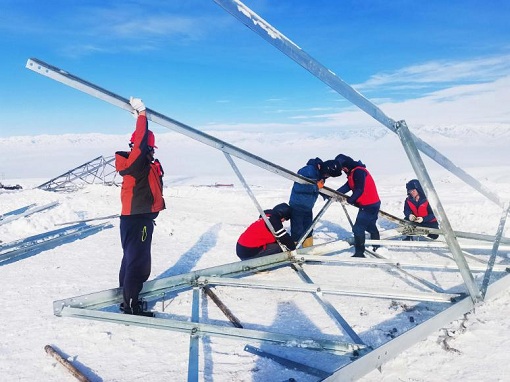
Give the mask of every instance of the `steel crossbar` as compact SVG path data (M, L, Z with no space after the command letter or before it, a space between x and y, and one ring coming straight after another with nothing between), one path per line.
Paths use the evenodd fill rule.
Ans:
M394 265L399 267L421 269L432 270L430 269L441 270L459 271L457 265L453 263L444 264L416 262L386 259L384 258L344 258L329 256L325 256L318 258L317 256L309 255L299 255L297 258L301 261L308 263L316 263L346 265ZM494 265L492 270L499 272L510 272L510 265ZM478 272L486 272L487 266L483 265L470 265L470 270Z
M121 324L125 324L160 329L177 331L198 336L208 335L213 336L250 340L265 341L279 344L290 347L296 347L314 350L326 351L338 354L360 354L366 347L363 345L345 342L299 336L289 334L277 333L259 330L223 326L194 322L183 321L166 318L149 317L121 314L91 309L77 308L66 306L61 311L61 316L96 320Z
M402 300L415 301L424 301L451 302L462 296L461 294L438 293L416 292L408 292L388 290L376 289L371 290L367 287L360 291L360 288L349 288L332 285L302 284L298 285L275 281L257 281L241 279L236 279L224 277L199 277L198 283L204 285L216 285L242 287L256 289L263 289L327 294L336 295L344 295L360 297L365 297Z

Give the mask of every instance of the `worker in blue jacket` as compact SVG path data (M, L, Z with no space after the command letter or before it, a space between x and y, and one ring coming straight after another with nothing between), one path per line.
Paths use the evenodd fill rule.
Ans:
M324 187L325 180L329 175L324 172L323 162L319 157L308 160L306 165L298 171L298 174L309 179L314 182L313 184L307 183L303 183L294 182L291 193L289 203L291 210L290 226L292 239L297 243L302 237L312 224L313 220L313 208L318 197L320 189ZM303 247L308 247L313 245L312 230L302 244Z

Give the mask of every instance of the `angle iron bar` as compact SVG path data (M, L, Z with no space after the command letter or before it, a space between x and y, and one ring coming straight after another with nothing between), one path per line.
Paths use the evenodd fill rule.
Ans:
M214 148L230 154L238 158L285 177L291 180L301 183L314 183L310 180L284 168L221 140L147 108L146 113L148 119L160 125L171 129L191 138ZM60 69L35 58L32 58L27 61L26 67L31 70L45 76L88 94L128 111L132 111L129 100L91 83Z
M410 241L388 240L375 240L367 239L365 243L367 245L377 245L390 247L423 248L449 248L449 244L445 242L439 241ZM484 243L478 244L476 243L458 243L464 249L492 249L494 244ZM510 245L500 245L499 248L506 251L510 250Z
M199 376L199 342L200 338L198 334L192 329L190 333L189 360L188 358L188 382L198 382ZM199 315L200 293L200 289L194 286L193 291L192 307L191 318L191 323L199 323Z
M403 236L403 235L400 229L396 228L398 229L388 229L381 231L380 232L380 240L383 240L390 239ZM399 227L402 228L406 228L404 227Z
M458 266L461 275L473 301L481 300L481 294L479 289L470 270L469 265L464 257L460 246L454 233L446 213L432 183L432 181L427 171L414 140L404 120L396 123L397 134L400 140L414 170L427 196L427 198L444 233L444 238Z
M19 249L34 245L38 243L42 240L46 240L51 237L57 237L63 233L64 233L70 229L76 229L80 226L84 227L84 223L80 223L69 227L66 227L47 232L35 235L27 238L16 240L7 244L0 246L0 250L2 251L13 248Z
M360 265L394 265L399 267L423 269L428 270L433 269L458 271L458 268L456 264L449 264L419 263L383 258L359 258L319 257L321 258L311 255L301 255L296 259L302 262L309 263L321 263L345 265L353 265L351 264ZM495 265L493 270L501 272L509 272L510 269L510 265ZM483 272L486 270L486 266L476 265L470 265L471 269L478 272Z
M20 214L33 207L37 204L36 203L32 203L23 207L10 211L4 214L0 214L0 221L4 219L5 217L13 215L17 215Z
M353 223L349 213L348 212L348 211L344 202L341 202L341 205L344 212L348 220L349 224L351 227L351 228L353 227Z
M284 251L288 250L278 239L274 228L270 222L268 218L264 212L264 210L259 203L251 189L245 180L237 165L235 163L230 154L224 152L224 155L235 173L245 189L245 190L254 204L259 213L259 214L272 234L280 248Z
M110 215L99 217L85 219L79 220L71 221L60 223L54 223L54 226L59 226L71 224L82 223L88 222L92 221L103 220L111 219L120 217L120 215L118 214L113 214L111 215Z
M488 262L484 260L479 258L472 254L464 250L463 249L463 254L466 258L477 262L482 264L487 265Z
M296 248L300 248L305 240L318 222L322 217L330 206L332 204L333 200L334 199L330 198L328 200L321 209L317 215L316 215L311 224L299 240L296 246Z
M291 255L287 252L226 264L187 273L149 281L145 282L139 297L147 300L153 297L163 296L168 292L191 288L198 278L202 276L225 275L242 275L256 271L290 264ZM122 301L122 297L121 288L114 288L97 292L54 301L54 314L59 316L64 307L90 308L103 308Z
M294 370L298 370L302 372L322 378L329 376L331 374L320 369L313 367L294 361L290 360L279 355L274 354L270 352L265 351L255 347L247 344L244 348L244 350L250 353L261 357L270 359L289 369Z
M239 0L214 0L216 3L250 29L290 58L370 116L395 133L395 121L386 115L374 104L341 79L333 72L308 54L297 45L277 30ZM412 137L421 151L492 201L500 206L504 206L498 195L486 188L477 180L455 165L431 146L412 134Z
M489 284L491 275L493 270L496 257L498 252L498 248L500 248L500 240L505 226L506 220L510 210L510 204L507 209L503 209L502 214L496 235L496 239L493 245L491 253L484 276L481 289L482 299L485 295L485 293Z
M323 297L321 293L314 292L313 296L324 309L329 316L340 325L341 329L349 336L354 343L365 345L365 344L362 340L338 311L330 302ZM309 276L304 270L300 264L295 263L291 266L298 274L301 279L305 282L309 284L314 284L313 280Z
M0 265L4 262L19 256L21 256L32 251L49 244L59 243L65 239L73 238L79 236L85 235L85 234L104 229L108 223L104 223L94 226L90 226L80 227L72 232L66 233L50 239L40 242L36 244L4 253L0 254Z
M148 108L146 110L147 118L153 122L177 132L190 138L236 157L261 168L281 176L289 180L303 184L315 184L315 182L298 174L284 168L242 149L184 124ZM130 112L132 111L129 100L111 92L60 69L35 58L29 58L25 67L35 72L107 102ZM319 192L337 200L342 200L347 197L333 189L324 186ZM380 214L392 215L381 210Z
M326 382L335 382L356 381L373 370L380 367L385 363L396 357L408 348L425 339L432 334L473 309L476 306L470 298L464 298L446 309L406 332L357 359L336 371L323 381ZM488 301L510 287L510 274L490 284L484 302Z
M424 301L451 302L464 294L433 293L421 292L384 291L380 289L376 290L371 290L367 289L360 291L357 289L342 288L335 286L311 284L297 285L289 285L291 284L275 281L253 281L242 279L236 279L224 277L208 277L199 277L198 282L204 285L217 285L258 289L262 289L288 291L329 294L336 295L345 295L363 297L393 299L413 301Z
M464 239L470 239L479 241L483 241L494 242L496 239L496 237L492 235L481 234L455 230L454 233L457 238ZM428 228L423 231L429 231L424 234L430 234L428 233L443 235L443 231L438 229L428 229ZM510 244L510 238L501 237L500 242L506 244Z
M486 241L493 242L496 240L496 236L483 234L460 231L455 230L454 233L457 238L470 239L481 241ZM501 243L510 244L510 238L502 237L501 237L500 241ZM431 230L430 233L437 233L442 234L442 232L436 232L436 230Z
M422 277L416 275L398 266L394 265L390 265L399 272L412 279L420 283L435 292L440 293L445 293L445 290L432 282L429 281ZM365 249L365 253L368 253L374 257L380 259L386 259L385 257L371 250Z
M444 235L443 230L439 229L429 228L423 227L417 224L403 219L395 216L389 213L384 211L380 211L380 215L385 218L399 225L396 229L402 232L402 234L406 234L414 235L412 234L421 235L435 234ZM474 240L494 242L495 236L491 235L467 232L463 231L454 231L456 238L472 239ZM510 244L510 238L501 238L501 242ZM347 195L339 193L341 197L346 197Z
M8 217L2 220L0 220L0 225L2 225L15 220L25 217L27 217L36 213L44 211L55 207L59 205L61 203L58 201L53 201L55 202L51 202L44 205L38 206L36 205L29 208L20 213L8 216Z
M203 289L204 293L213 301L229 320L235 327L239 328L243 328L243 326L240 321L232 312L221 300L212 290L210 287L205 286Z
M310 255L319 256L336 252L342 251L348 249L353 245L346 240L336 240L329 242L325 243L316 245L310 247L300 248L295 251L297 257L304 255Z
M355 352L361 354L366 347L362 345L326 339L320 339L252 329L238 328L201 323L196 323L164 318L130 315L80 308L75 308L67 306L62 309L61 316L95 320L114 323L132 325L157 329L170 330L187 333L188 334L193 333L199 336L205 335L223 337L232 339L255 340L265 341L279 344L289 347L297 347L311 350L326 351L341 354L349 354Z

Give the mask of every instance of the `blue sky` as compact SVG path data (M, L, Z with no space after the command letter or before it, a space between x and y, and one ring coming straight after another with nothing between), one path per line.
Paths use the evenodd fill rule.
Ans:
M151 109L199 129L285 130L325 132L352 126L377 126L377 122L359 112L339 95L231 16L212 0L160 1L140 1L0 0L0 47L3 53L0 62L0 99L5 111L0 136L98 132L122 135L132 128L132 118L125 111L25 69L27 59L33 56L120 95L141 97ZM510 27L510 1L439 0L405 1L246 0L245 4L312 56L379 106L387 115L396 120L405 119L410 127L414 124L510 124Z

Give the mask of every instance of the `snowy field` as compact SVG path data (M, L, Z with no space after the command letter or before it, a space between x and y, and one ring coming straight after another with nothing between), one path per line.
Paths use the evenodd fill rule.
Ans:
M183 333L53 316L53 301L117 287L121 255L118 219L110 219L111 228L0 267L3 307L0 311L0 381L73 381L73 377L43 351L48 343L59 349L92 381L186 381L190 337ZM165 197L168 208L159 215L153 238L151 280L238 261L234 247L239 235L259 215L222 153L182 136L155 128L159 156L165 169ZM1 138L0 181L5 185L21 184L23 191L0 190L0 214L34 203L61 202L57 207L0 226L1 245L62 227L60 223L116 214L120 211L119 188L92 184L72 193L53 193L32 188L98 156L126 149L131 130L126 129L125 135L112 136L100 134ZM362 381L506 381L510 372L509 357L510 337L510 291L506 291L399 355L396 359L363 377ZM341 152L363 161L376 179L384 211L402 217L406 181L415 177L396 136L380 128L327 136L278 133L211 132L217 137L296 172L311 156L329 160ZM346 338L310 295L296 292L271 292L238 288L216 287L215 292L247 328L341 340ZM505 200L510 200L510 128L503 126L479 127L422 128L412 131ZM317 381L321 378L291 369L244 351L247 341L210 337L200 338L200 381ZM364 341L376 347L434 314L434 303L423 304L401 301L339 296L328 298ZM426 157L424 161L454 230L495 235L501 216L501 209ZM342 287L404 290L413 284L407 279L383 267L360 265L306 268L312 278ZM236 160L263 209L288 201L292 182ZM332 373L343 362L334 355L253 342L252 345ZM332 205L315 230L315 244L350 237L350 228L340 205ZM420 261L445 260L446 251L405 250L382 248L383 255L391 259ZM186 320L191 313L191 293L182 293L165 301L162 316ZM282 268L249 276L253 280L300 282L294 270ZM431 277L447 291L461 291L462 278L455 272L433 275L428 270L422 277ZM205 322L228 326L229 322L211 301L203 298L200 309ZM345 177L328 180L326 186L336 189L345 182ZM510 265L510 253L502 251L495 262ZM393 228L393 224L381 218L378 222L381 230ZM349 258L353 249L349 249L333 256ZM161 313L163 305L160 301L152 307ZM233 187L213 187L216 183L233 184ZM317 213L324 203L320 197L316 205ZM485 259L490 251L474 254ZM510 237L510 227L507 223L504 236ZM474 274L480 283L484 272Z

